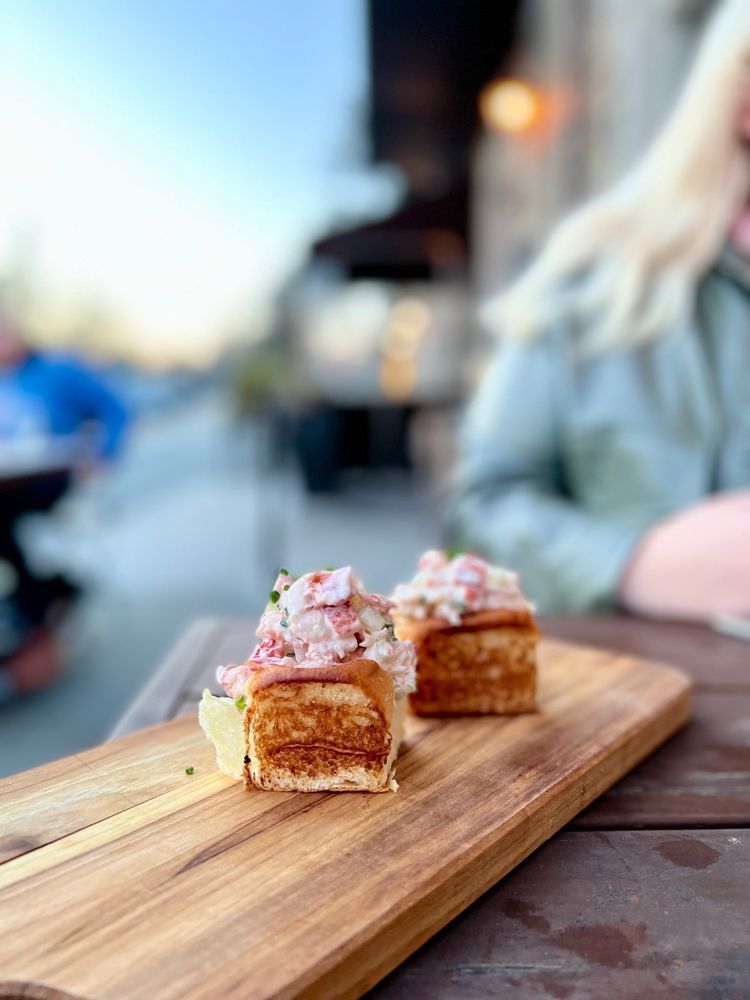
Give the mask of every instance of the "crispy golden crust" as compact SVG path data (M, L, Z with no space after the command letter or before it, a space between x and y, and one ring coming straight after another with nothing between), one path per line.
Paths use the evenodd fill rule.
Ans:
M525 608L509 609L492 609L465 614L459 625L453 625L440 618L413 619L393 613L393 618L397 639L413 641L416 645L431 633L439 631L444 633L461 632L490 628L511 627L520 627L537 630L531 610Z
M258 693L269 687L279 684L292 684L317 682L334 684L339 683L357 685L379 709L387 723L390 724L393 705L393 682L390 674L384 670L373 660L362 658L341 663L333 663L318 667L286 667L270 666L254 672L246 684L246 695L250 700Z
M248 706L245 713L246 756L244 769L245 785L278 790L356 790L385 791L390 785L395 746L391 729L394 715L394 692L392 677L372 660L361 660L312 668L269 667L255 673L247 683Z
M451 626L434 618L425 622L400 619L396 626L398 638L413 640L417 653L417 691L409 697L411 711L421 715L478 714L513 714L532 711L536 708L536 650L539 634L529 612L492 612L464 616L461 626Z

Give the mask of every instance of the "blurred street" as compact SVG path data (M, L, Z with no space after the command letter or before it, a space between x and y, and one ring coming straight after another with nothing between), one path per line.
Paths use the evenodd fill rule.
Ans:
M387 592L399 577L410 573L419 551L440 539L437 517L425 516L425 497L404 474L388 473L351 478L345 490L331 496L309 498L294 470L275 464L269 472L264 429L233 420L224 396L211 392L169 411L140 421L120 466L75 490L50 520L27 523L29 546L41 564L61 566L86 583L86 595L71 617L65 636L68 663L65 676L51 688L0 707L0 774L9 774L101 742L190 620L203 615L257 616L279 564L301 572L323 565L353 563L371 589ZM254 641L248 634L248 654Z

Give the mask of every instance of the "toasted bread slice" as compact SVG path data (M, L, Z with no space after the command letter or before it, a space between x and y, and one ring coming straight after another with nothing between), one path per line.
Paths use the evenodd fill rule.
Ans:
M461 625L451 626L438 619L417 620L394 617L398 638L413 641L417 652L417 690L409 697L409 707L417 715L484 714L515 714L534 711L536 707L536 651L539 635L530 612L525 610L491 610L465 615Z
M393 772L402 733L405 696L394 697L393 677L372 660L360 659L348 662L308 668L270 666L254 673L247 685L244 777L246 786L281 791L385 791L396 787Z

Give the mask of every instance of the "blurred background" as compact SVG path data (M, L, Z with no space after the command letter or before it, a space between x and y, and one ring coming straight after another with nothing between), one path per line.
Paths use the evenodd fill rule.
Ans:
M32 636L20 633L14 603L19 568L0 550L0 657L31 641L33 652L0 683L0 774L13 772L103 740L187 623L202 615L256 616L279 564L298 571L352 561L371 590L386 591L412 571L418 552L441 541L441 500L454 463L456 419L494 344L476 323L477 305L516 274L563 212L622 173L661 124L681 81L710 3L693 0L494 0L280 0L272 4L185 1L1 0L0 13L0 325L9 358L32 352L56 410L42 418L0 371L0 513L24 552L32 602L42 603L47 625Z

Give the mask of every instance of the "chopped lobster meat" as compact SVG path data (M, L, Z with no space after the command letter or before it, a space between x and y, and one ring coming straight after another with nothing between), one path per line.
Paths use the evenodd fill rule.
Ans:
M336 635L341 636L351 635L362 628L362 624L359 616L351 606L324 607L323 611L324 615Z
M252 671L272 665L308 667L365 657L373 659L392 675L397 689L410 690L414 689L415 653L411 643L395 640L390 612L391 602L385 597L366 591L349 566L334 570L315 571L296 579L284 571L279 574L256 633L260 641L246 664L219 668L217 675L228 694L239 698Z
M460 625L463 615L490 609L531 609L521 590L517 574L493 565L477 555L466 553L451 556L441 550L429 550L423 554L418 563L418 571L411 581L397 585L392 597L396 613L405 618L424 619L430 617L440 618L454 625Z

